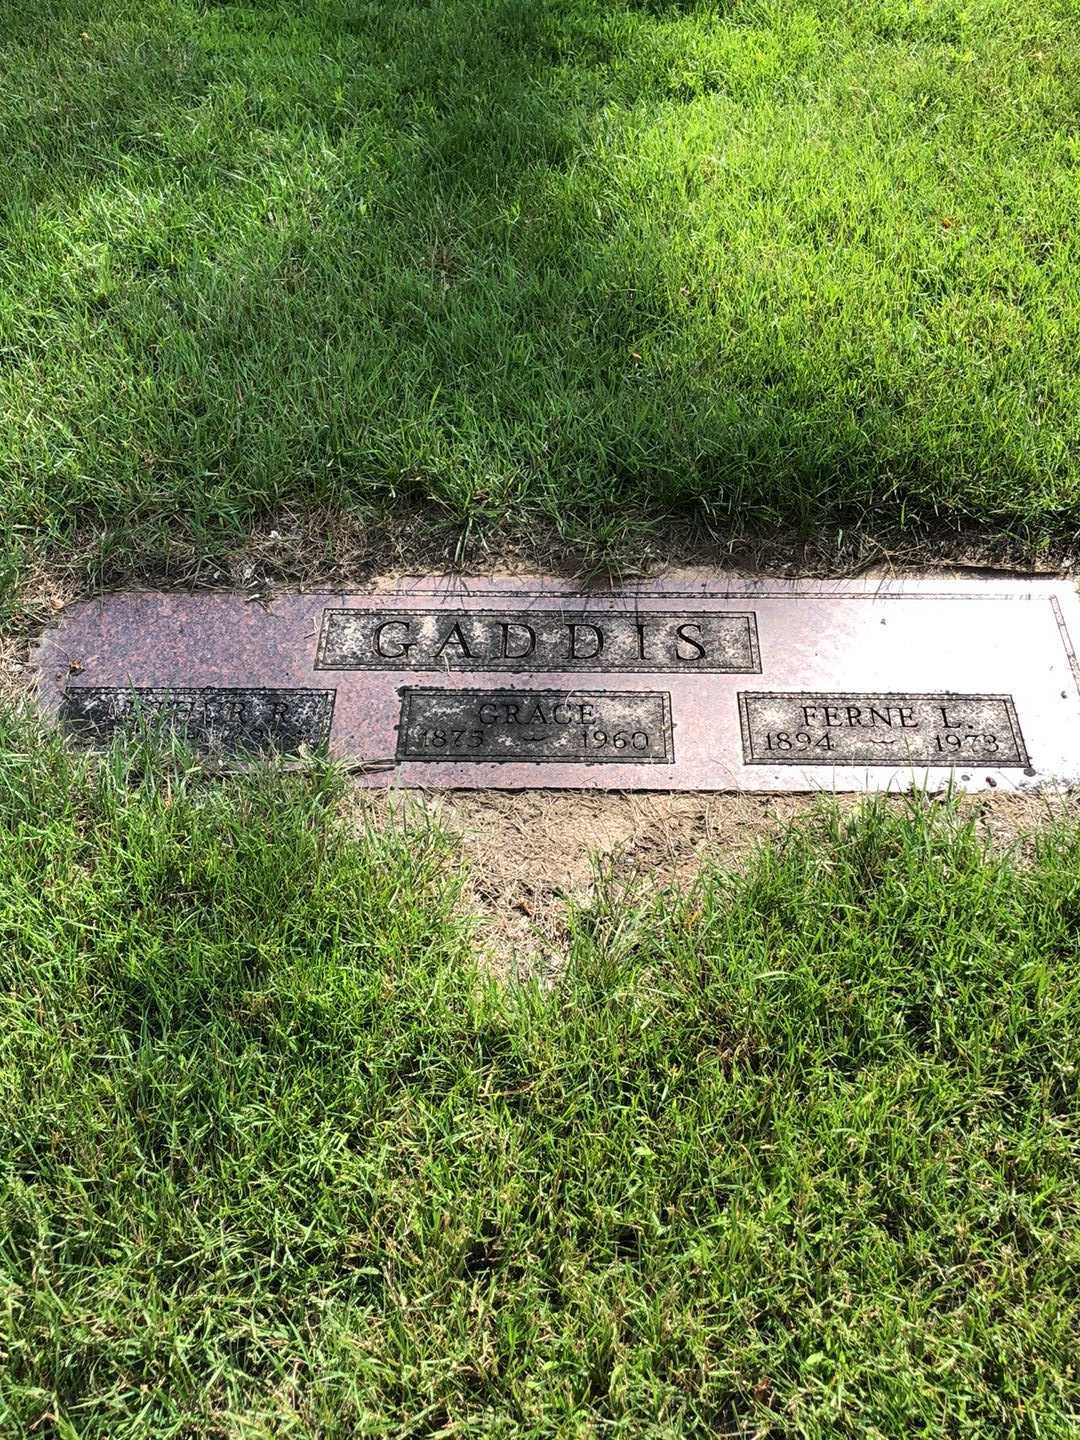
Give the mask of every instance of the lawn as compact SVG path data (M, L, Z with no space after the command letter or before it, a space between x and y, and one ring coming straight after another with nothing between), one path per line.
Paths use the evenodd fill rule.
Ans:
M480 534L550 527L596 555L685 514L715 529L819 535L859 525L880 535L1015 534L1029 552L1080 534L1080 11L1078 0L610 0L438 0L381 4L351 0L4 0L0 37L0 567L9 592L39 555L76 556L88 578L156 574L178 553L210 556L278 507L324 506L382 522L405 507Z
M435 829L343 829L336 777L261 774L220 787L133 751L99 767L8 726L0 743L0 1434L62 1440L240 1437L964 1437L1074 1437L1080 1424L1077 1040L1080 997L1080 829L1046 828L1026 856L990 853L948 805L870 806L849 820L824 807L758 853L742 874L707 867L689 895L630 895L608 880L572 919L564 979L554 988L490 984L472 965L456 853Z
M481 969L462 853L435 824L347 823L346 781L330 767L209 779L189 756L139 748L83 757L0 709L0 1440L437 1440L715 1440L1070 1439L1080 1431L1080 820L1050 822L1016 851L990 851L953 801L814 808L734 871L709 858L686 894L604 876L569 915L557 983L495 982ZM313 534L417 525L446 535L572 547L594 562L687 532L946 543L1005 536L1029 559L1080 538L1080 0L609 0L291 0L0 0L0 616L10 623L58 565L72 588L181 575L284 513Z

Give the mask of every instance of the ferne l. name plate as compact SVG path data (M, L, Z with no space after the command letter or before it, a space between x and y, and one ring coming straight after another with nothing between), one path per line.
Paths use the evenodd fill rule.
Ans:
M756 765L804 765L940 766L958 764L1025 768L1029 763L1012 696L999 695L921 694L835 694L793 692L785 693L740 693L739 701L744 761Z

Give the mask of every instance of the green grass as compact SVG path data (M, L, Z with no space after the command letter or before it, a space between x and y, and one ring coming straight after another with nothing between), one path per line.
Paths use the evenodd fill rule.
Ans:
M565 976L552 990L486 984L473 968L454 854L435 830L342 832L334 776L260 776L220 785L118 754L102 769L9 727L0 754L0 1434L74 1440L192 1437L476 1436L1073 1437L1080 1422L1077 1334L1080 830L1047 829L1028 861L990 853L947 807L869 805L853 820L824 809L757 856L742 876L708 870L689 897L630 898L610 878L574 920Z
M1080 1430L1079 827L1048 827L1026 857L990 854L949 806L816 812L734 875L707 868L692 895L629 893L610 875L571 920L565 972L553 989L493 984L477 972L456 852L437 829L343 831L334 772L209 781L180 757L116 751L103 766L0 719L0 1435L51 1440L378 1437L1071 1437ZM610 0L437 0L389 5L350 0L0 0L0 610L43 557L110 580L218 555L260 517L310 507L384 524L405 510L466 533L553 531L599 555L689 513L717 530L1015 535L1030 552L1080 536L1080 6L1077 0Z
M687 511L724 533L736 528L1011 531L1032 547L1080 534L1080 6L1076 0L610 0L437 0L381 4L351 0L6 0L0 18L0 535L7 584L39 553L76 555L99 575L159 568L175 550L208 555L274 507L322 505L383 519L404 502L477 530L548 523L596 552Z

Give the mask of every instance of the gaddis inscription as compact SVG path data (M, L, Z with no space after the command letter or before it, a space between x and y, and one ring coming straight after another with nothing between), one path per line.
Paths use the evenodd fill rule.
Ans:
M574 761L593 763L674 764L670 695L665 692L640 692L540 690L460 690L406 686L403 690L397 749L397 760L517 762Z
M756 618L753 612L659 610L619 611L576 610L330 609L324 612L315 667L320 670L486 671L656 673L761 673Z
M964 764L1027 768L1029 763L1012 696L977 694L840 694L787 692L738 694L744 762L757 765L858 765L904 767L915 765L950 767Z
M117 733L134 733L142 725L152 729L159 725L181 735L193 748L205 752L272 752L282 755L297 755L302 748L320 748L329 742L335 695L334 689L231 687L142 687L76 686L66 688L60 706L60 720L71 735L86 745L105 745Z

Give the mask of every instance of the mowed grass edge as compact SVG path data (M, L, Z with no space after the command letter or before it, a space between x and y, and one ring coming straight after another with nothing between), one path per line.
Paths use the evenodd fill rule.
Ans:
M1077 1426L1077 1040L1080 830L1052 825L1033 841L1029 857L990 852L949 805L868 803L849 819L825 806L760 851L740 875L708 867L687 895L630 893L610 875L572 919L566 970L554 988L494 984L475 969L456 853L437 829L345 828L334 772L214 781L157 753L120 749L99 764L5 721L0 769L0 1431L49 1437L388 1436L1073 1436Z
M338 1L8 0L0 27L0 548L9 591L45 556L76 562L89 580L189 573L244 535L256 518L314 506L384 524L404 506L460 535L524 534L546 524L594 557L631 553L635 539L690 514L722 537L745 531L821 536L860 525L877 534L942 537L963 528L1020 536L1029 554L1078 535L1080 61L1077 0L754 0L729 6L658 0L455 0L387 6Z

